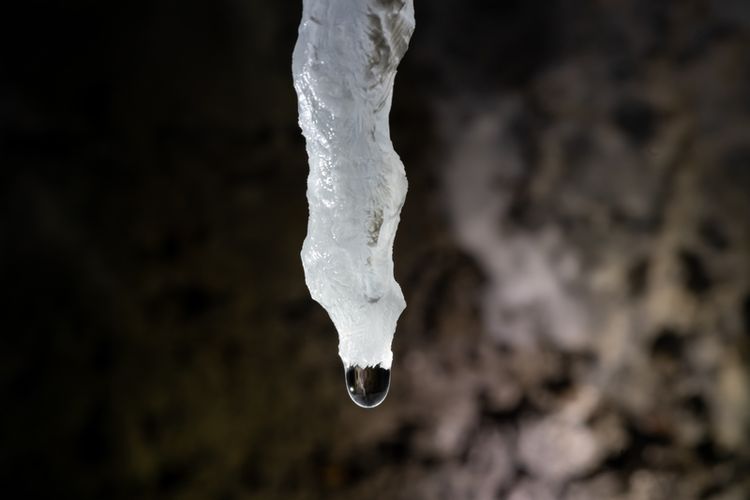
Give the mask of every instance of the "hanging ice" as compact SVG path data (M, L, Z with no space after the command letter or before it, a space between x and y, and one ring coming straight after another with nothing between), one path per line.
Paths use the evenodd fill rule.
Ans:
M388 118L396 69L407 48L414 26L412 0L303 0L303 15L293 56L294 85L298 96L299 122L306 140L310 169L308 181L309 225L302 252L306 281L313 298L326 309L339 333L339 354L347 370L347 384L355 402L363 406L375 406L385 397L392 360L391 344L397 320L405 306L403 295L393 276L392 246L407 188L404 168L390 141Z

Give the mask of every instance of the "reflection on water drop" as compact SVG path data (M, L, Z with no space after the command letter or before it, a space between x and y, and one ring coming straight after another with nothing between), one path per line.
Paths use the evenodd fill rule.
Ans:
M388 392L390 381L390 371L379 366L362 368L358 366L352 366L345 369L345 377L348 393L352 400L359 406L365 408L372 408L380 404L385 398Z

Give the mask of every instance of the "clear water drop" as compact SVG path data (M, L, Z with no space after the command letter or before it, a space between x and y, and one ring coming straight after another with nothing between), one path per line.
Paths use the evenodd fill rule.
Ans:
M345 369L345 379L348 393L353 402L363 408L372 408L378 406L386 398L390 383L390 371L379 366L369 367L352 366Z

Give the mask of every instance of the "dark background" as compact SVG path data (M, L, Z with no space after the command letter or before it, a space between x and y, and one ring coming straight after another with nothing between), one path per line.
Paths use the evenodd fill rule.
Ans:
M116 2L29 0L0 6L0 334L0 494L3 498L358 499L681 499L742 500L750 498L750 384L750 4L739 1L417 1L417 29L397 78L391 122L393 141L406 166L411 185L395 248L396 275L409 303L396 334L392 393L382 406L369 412L355 407L345 394L334 329L306 291L298 253L306 230L306 157L297 119L290 65L302 4L245 0ZM468 226L489 216L470 202L474 182L500 204L482 238L467 236Z

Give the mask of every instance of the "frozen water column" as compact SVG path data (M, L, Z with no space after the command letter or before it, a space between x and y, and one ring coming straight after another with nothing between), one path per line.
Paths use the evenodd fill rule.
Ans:
M302 258L307 284L313 298L326 309L339 334L339 353L345 367L390 369L392 361L391 343L398 318L405 307L403 295L393 276L392 247L407 189L404 168L390 141L388 118L396 69L407 48L414 26L412 0L303 0L303 13L293 57L294 85L298 96L299 122L305 137L310 168L307 193L309 208L308 233L303 245Z

